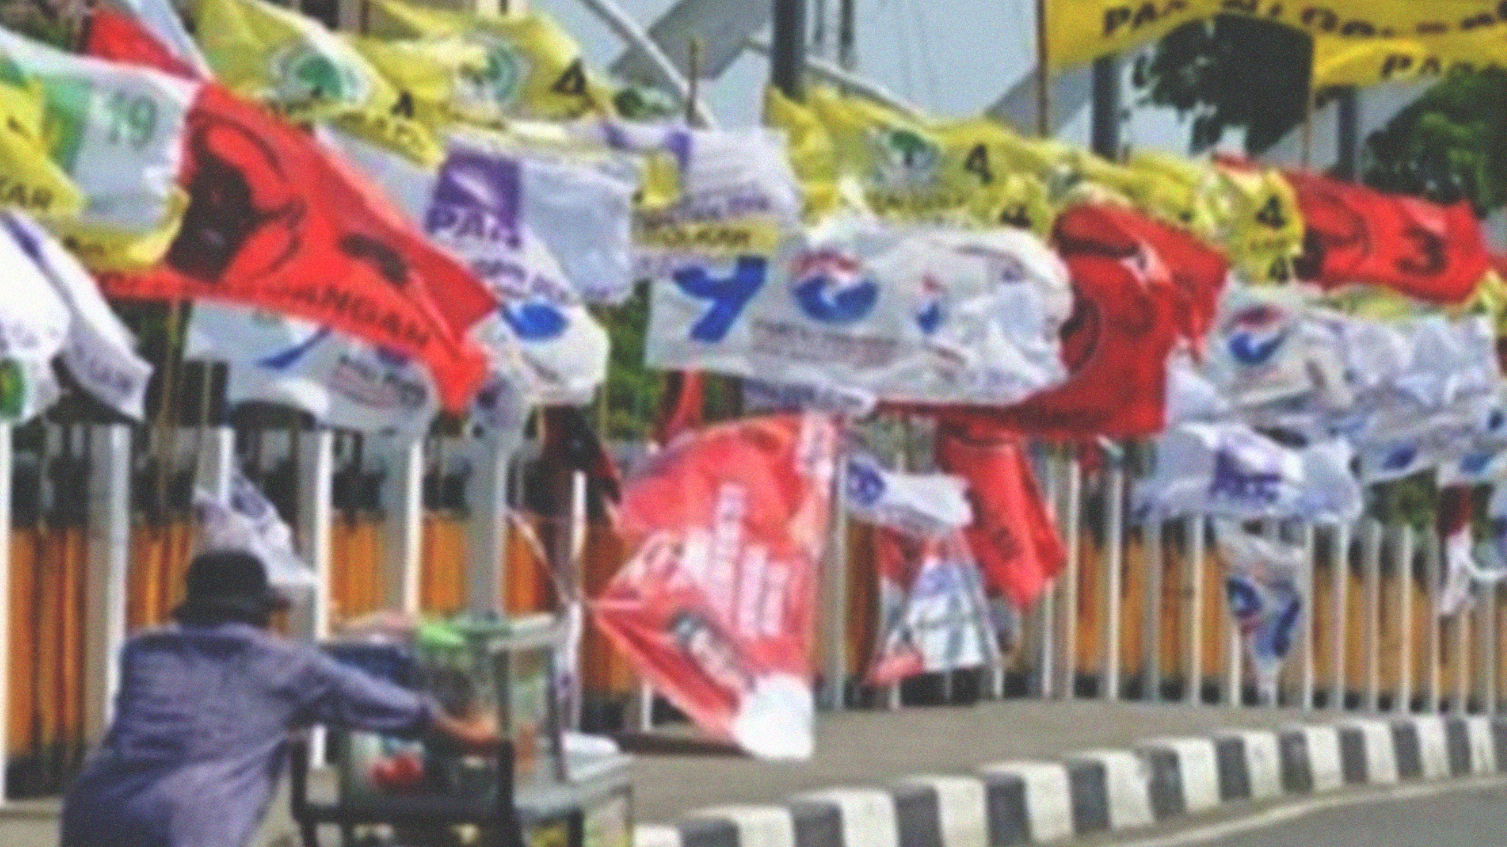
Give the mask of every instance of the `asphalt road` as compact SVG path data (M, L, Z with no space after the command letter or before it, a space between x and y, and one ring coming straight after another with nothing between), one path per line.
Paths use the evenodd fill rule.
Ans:
M1408 786L1377 791L1342 793L1300 802L1247 810L1245 815L1214 822L1196 822L1182 831L1153 835L1135 835L1093 843L1123 847L1502 847L1507 844L1507 782L1497 779Z

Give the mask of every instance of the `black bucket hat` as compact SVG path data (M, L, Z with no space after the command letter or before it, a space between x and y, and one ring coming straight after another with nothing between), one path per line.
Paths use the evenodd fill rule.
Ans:
M289 607L289 599L269 585L265 567L258 557L243 551L224 550L201 553L192 560L186 574L186 598L174 612L176 618L222 617L236 619L262 617Z

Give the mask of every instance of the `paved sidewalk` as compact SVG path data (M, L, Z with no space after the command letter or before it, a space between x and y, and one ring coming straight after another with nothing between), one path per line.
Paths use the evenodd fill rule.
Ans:
M965 773L980 765L1011 759L1059 758L1069 753L1098 748L1122 749L1156 736L1205 734L1222 729L1275 729L1286 724L1327 719L1336 713L1282 709L1200 707L1178 704L1112 703L1089 701L1005 700L960 707L914 707L896 711L859 711L819 715L816 754L812 761L800 763L761 762L735 755L639 754L634 765L635 817L639 823L667 823L683 813L715 804L777 802L791 794L843 785L875 784L914 773ZM688 737L686 730L676 727L662 731L667 738Z
M896 711L855 711L819 715L816 757L808 763L759 762L701 741L686 725L667 726L647 738L627 741L638 753L633 769L636 823L667 823L684 813L704 807L734 803L774 803L794 793L843 785L877 784L915 773L966 773L983 764L1010 759L1059 758L1070 753L1099 748L1126 749L1147 738L1204 734L1227 728L1273 729L1296 722L1328 719L1334 714L1311 711L1088 701L1006 700L956 707L912 707ZM0 843L9 847L56 847L55 803L28 802L11 811L0 811ZM285 827L276 827L262 847L296 844ZM286 799L278 799L274 813L286 816Z

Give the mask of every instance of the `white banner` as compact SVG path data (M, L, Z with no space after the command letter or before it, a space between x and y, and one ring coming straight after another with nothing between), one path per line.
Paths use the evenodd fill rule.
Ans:
M230 362L226 400L233 405L248 401L277 403L302 409L327 425L363 431L417 434L425 432L439 408L437 393L427 370L419 363L307 321L267 312L198 302L189 321L185 357Z
M15 63L23 74L41 79L49 108L48 125L54 134L49 140L54 161L69 174L88 199L82 219L85 223L131 232L155 230L166 221L180 192L178 181L183 161L183 141L187 114L200 85L145 68L62 52L0 28L0 53Z
M953 232L841 219L830 222L806 236L788 232L773 258L751 254L728 260L687 262L653 284L646 361L655 368L699 369L789 383L842 386L870 392L880 399L905 402L1009 404L1065 380L1057 332L1071 310L1072 297L1063 263L1034 236L1011 230Z
M939 473L924 474L888 471L873 456L854 453L847 458L846 489L847 513L863 521L894 529L913 536L935 538L951 534L973 522L973 513L967 497L967 483L960 477Z
M1136 510L1139 515L1166 517L1205 514L1245 519L1266 518L1301 518L1312 521L1352 521L1360 515L1364 501L1360 485L1350 473L1351 448L1342 441L1326 442L1303 448L1287 448L1238 423L1202 424L1180 424L1162 435L1157 443L1155 472L1137 485Z
M286 588L311 588L318 584L314 572L294 550L291 530L259 490L237 470L232 474L228 500L222 501L201 490L195 492L195 505L200 525L200 550L241 550L257 556L264 563L270 585Z
M1265 692L1274 691L1281 666L1298 633L1308 599L1303 595L1304 576L1308 566L1302 547L1271 541L1246 533L1233 523L1221 522L1215 527L1217 546L1226 568L1226 591L1232 614L1244 638L1259 688Z
M70 319L61 358L78 384L92 396L126 416L139 420L143 417L146 392L153 368L135 352L135 339L109 307L93 278L74 257L47 232L24 214L12 211L0 218L9 237L32 261L67 307Z

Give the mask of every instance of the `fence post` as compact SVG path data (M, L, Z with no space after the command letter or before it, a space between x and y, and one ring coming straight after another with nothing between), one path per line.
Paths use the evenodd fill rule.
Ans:
M1477 657L1477 694L1480 704L1480 712L1486 714L1496 714L1496 682L1497 660L1496 650L1497 620L1497 601L1498 587L1492 583L1478 588L1480 622L1477 631L1478 648Z
M9 707L9 683L12 645L11 638L11 560L12 504L11 499L14 475L13 427L9 422L0 422L0 525L6 534L0 545L0 739L6 739L6 743L0 745L0 807L8 800L6 780L8 761L11 713Z
M1451 711L1460 714L1466 713L1470 689L1470 673L1474 667L1470 659L1470 635L1473 616L1470 609L1461 609L1454 617L1456 629L1455 662L1456 668L1456 689ZM1437 615L1430 608L1430 619L1437 621Z
M1314 603L1316 584L1315 566L1316 562L1316 531L1313 523L1306 521L1302 524L1301 533L1304 566L1302 590L1305 604L1303 649L1300 682L1300 708L1309 709L1314 705L1316 666L1316 656L1318 649L1316 604Z
M1395 560L1399 599L1398 620L1400 630L1398 687L1395 696L1394 710L1407 713L1411 708L1413 681L1412 677L1414 664L1412 647L1413 623L1412 597L1413 593L1412 565L1415 548L1414 530L1410 524L1403 523L1398 532L1398 542Z
M1192 704L1202 703L1203 657L1204 560L1206 553L1206 518L1202 515L1193 515L1185 518L1185 528L1187 535L1187 576L1188 580L1187 609L1187 619L1188 657L1184 697L1185 701Z
M1347 690L1346 655L1349 628L1348 611L1348 589L1350 573L1350 525L1341 521L1334 529L1334 551L1332 559L1332 605L1335 629L1332 648L1333 685L1330 706L1338 710L1344 710Z
M383 487L385 600L388 607L410 615L420 612L420 593L423 514L424 441L422 437L397 436L389 441L388 474Z
M1060 586L1055 579L1038 600L1039 624L1038 628L1039 648L1038 656L1037 695L1044 700L1054 696L1056 665L1055 635L1057 626L1055 604L1060 591ZM1048 513L1048 520L1054 525L1059 525L1058 516L1062 513L1059 505L1060 477L1055 451L1048 450L1041 465L1043 485L1041 494Z
M840 451L833 475L831 506L831 535L822 575L822 590L819 598L826 653L825 685L822 698L829 709L838 710L844 709L847 668L846 656L847 576L847 464L844 451Z
M1061 689L1063 698L1072 699L1076 698L1077 666L1077 640L1080 621L1078 612L1081 559L1081 529L1082 469L1080 457L1074 451L1067 456L1067 483L1064 526L1067 561L1064 577L1062 602L1063 610L1060 620L1062 635L1062 662L1064 677Z
M1143 528L1143 559L1146 566L1144 600L1143 604L1142 673L1146 700L1157 703L1161 698L1161 659L1160 655L1161 639L1163 564L1163 521L1154 514Z
M86 738L91 742L99 740L110 719L119 679L117 656L125 640L131 519L130 506L131 431L125 424L90 426L87 549L87 574L85 582L86 632L86 670L84 696Z
M1366 660L1366 708L1373 712L1379 710L1380 696L1380 629L1381 607L1380 562L1384 528L1379 520L1373 519L1368 522L1363 548L1364 584L1366 595L1366 619L1364 649Z
M1425 548L1425 575L1429 612L1427 619L1429 623L1425 646L1427 653L1427 687L1424 710L1430 713L1436 713L1440 710L1442 682L1441 677L1441 620L1437 612L1440 589L1441 561L1439 539L1433 532L1427 532L1428 543Z
M1124 481L1125 464L1122 455L1111 455L1108 459L1109 466L1105 478L1106 490L1105 505L1107 530L1106 537L1107 554L1104 587L1105 620L1103 638L1104 648L1101 696L1109 700L1119 700L1121 695L1120 635L1123 599ZM1114 450L1118 451L1121 445L1115 445Z
M494 430L470 443L471 472L468 482L469 525L467 529L467 607L474 614L503 613L502 587L506 578L510 518L508 496L509 470L522 433L512 429L504 432Z

